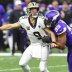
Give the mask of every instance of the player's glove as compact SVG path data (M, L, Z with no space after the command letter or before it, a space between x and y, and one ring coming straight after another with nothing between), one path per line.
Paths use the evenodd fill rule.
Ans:
M42 36L42 41L45 43L51 43L51 37L49 36L44 36L43 38Z

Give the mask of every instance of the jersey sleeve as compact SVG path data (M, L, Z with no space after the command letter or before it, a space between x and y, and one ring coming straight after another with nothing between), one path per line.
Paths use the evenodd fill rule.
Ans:
M25 17L23 15L22 17L20 17L18 22L24 29L25 27L25 23L24 25L25 19Z
M41 21L41 26L44 30L45 27L44 18L45 20L44 16L41 16L40 23Z
M23 19L24 18L20 17L18 22L23 28Z
M66 27L61 25L57 25L54 30L57 36L58 35L63 34L65 31L66 33Z
M44 19L42 22L42 28L44 29L45 28Z

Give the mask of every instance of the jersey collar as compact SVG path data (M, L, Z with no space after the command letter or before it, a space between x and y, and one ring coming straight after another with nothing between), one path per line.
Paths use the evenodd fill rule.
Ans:
M28 20L31 27L35 29L36 28L37 22L38 16L35 21L35 25L32 24L30 20L30 18L29 16Z

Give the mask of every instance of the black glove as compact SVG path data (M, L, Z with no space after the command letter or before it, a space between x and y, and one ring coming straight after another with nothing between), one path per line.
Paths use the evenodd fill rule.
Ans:
M51 43L51 37L49 36L44 36L43 38L42 36L42 41L45 43Z

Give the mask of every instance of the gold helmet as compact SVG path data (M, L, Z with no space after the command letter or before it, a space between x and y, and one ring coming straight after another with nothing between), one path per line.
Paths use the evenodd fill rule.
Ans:
M39 9L39 4L35 2L30 2L27 7L27 12L30 13L30 9L32 8L36 8Z
M33 8L39 8L39 4L35 2L30 2L27 7L28 9Z

